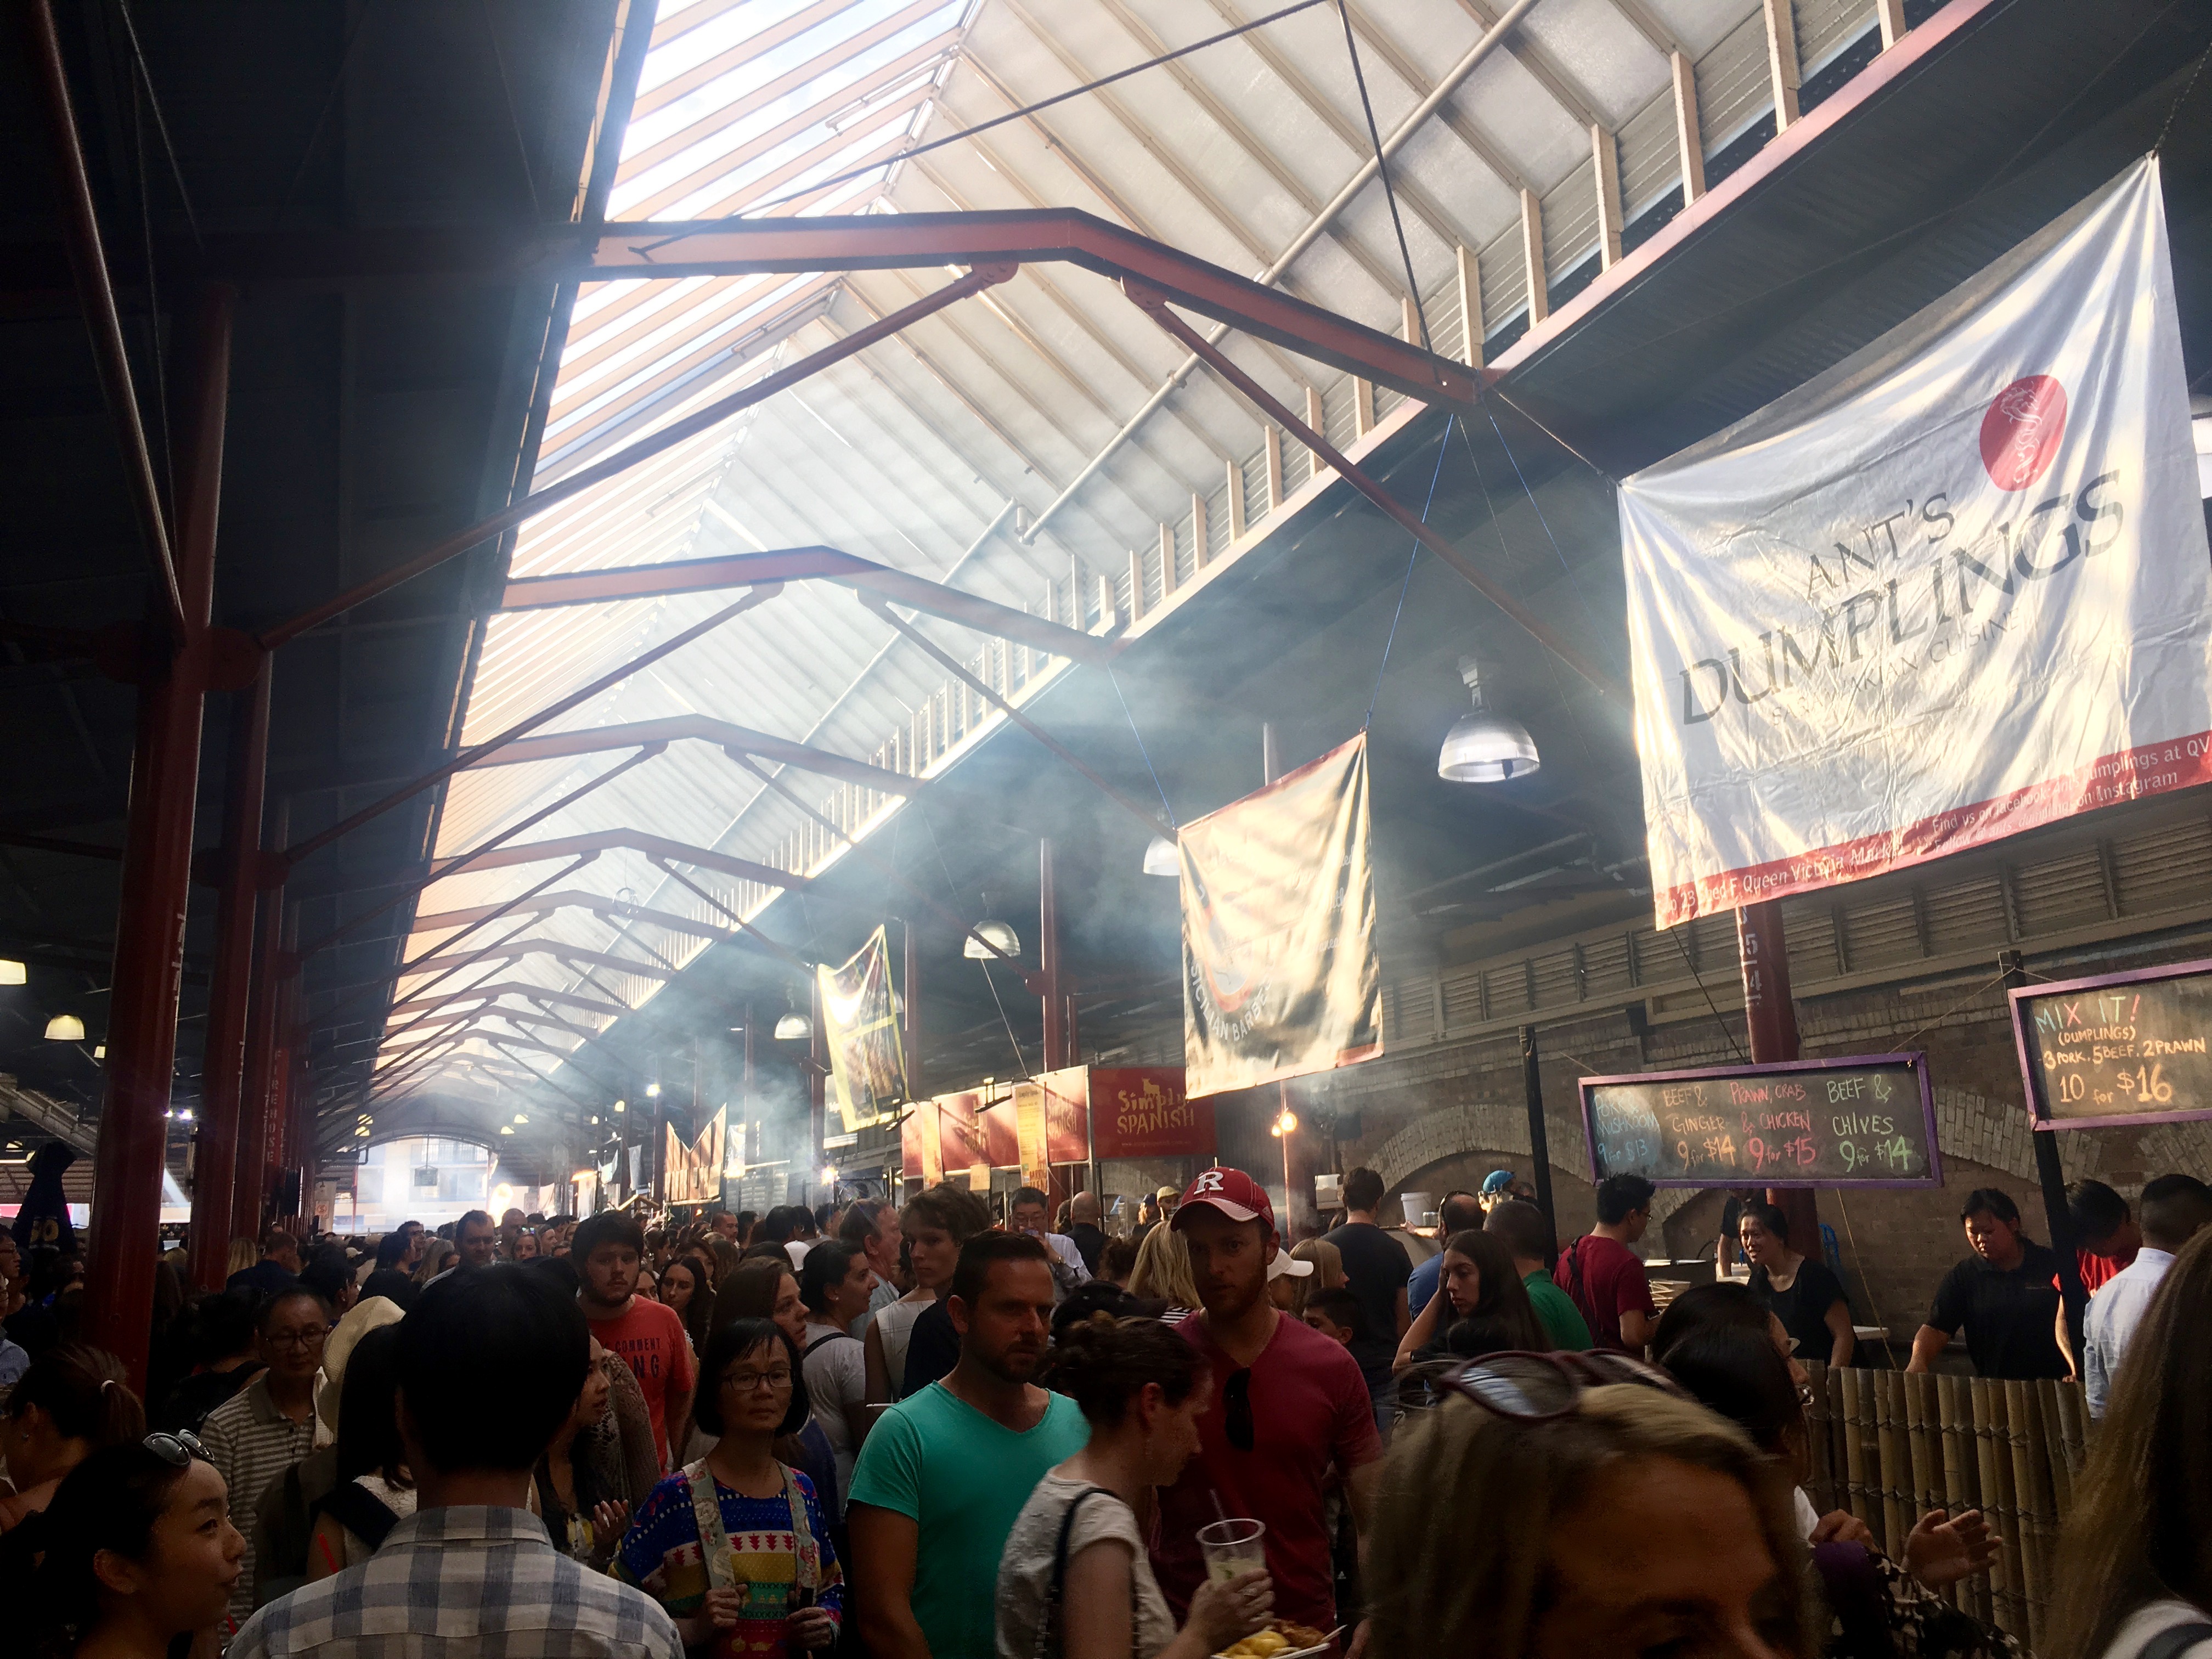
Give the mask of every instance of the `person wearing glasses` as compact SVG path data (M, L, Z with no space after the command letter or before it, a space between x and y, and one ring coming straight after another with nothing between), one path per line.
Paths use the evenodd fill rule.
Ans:
M1361 1364L1345 1348L1275 1307L1267 1291L1270 1264L1280 1247L1272 1204L1264 1189L1243 1171L1218 1167L1202 1172L1184 1194L1169 1224L1185 1241L1201 1310L1174 1328L1194 1346L1214 1380L1214 1396L1197 1419L1200 1448L1174 1485L1162 1491L1152 1566L1162 1589L1178 1615L1187 1615L1206 1571L1196 1533L1223 1517L1260 1519L1278 1613L1322 1631L1336 1626L1331 1532L1326 1504L1333 1474L1346 1483L1355 1525L1364 1529L1379 1470L1382 1444Z
M798 1350L786 1332L769 1318L738 1318L721 1326L709 1340L693 1413L699 1427L716 1437L707 1455L656 1484L621 1541L612 1570L620 1580L639 1585L670 1613L689 1649L708 1648L724 1659L746 1655L811 1651L831 1646L842 1625L846 1589L824 1510L808 1477L777 1460L775 1443L797 1431L809 1416L810 1402Z
M9 1551L0 1568L0 1598L9 1609L9 1651L33 1659L164 1656L180 1638L204 1637L216 1643L227 1632L225 1609L233 1585L242 1575L246 1541L229 1520L224 1484L192 1434L160 1432L93 1452L61 1484L37 1525L36 1550Z
M1821 1650L1785 1473L1741 1430L1687 1398L1664 1373L1621 1354L1492 1355L1437 1378L1442 1403L1401 1425L1382 1478L1368 1557L1369 1652L1404 1659L1521 1659L1527 1656L1693 1654L1703 1659L1809 1659ZM1438 1525L1438 1493L1451 1494L1450 1524Z
M224 1481L234 1511L250 1525L264 1495L290 1466L308 1455L314 1443L313 1388L330 1324L329 1311L319 1297L296 1285L272 1295L262 1306L257 1320L258 1347L264 1369L243 1390L207 1414L199 1434ZM249 1534L245 1568L230 1594L230 1616L240 1622L254 1609L255 1552Z

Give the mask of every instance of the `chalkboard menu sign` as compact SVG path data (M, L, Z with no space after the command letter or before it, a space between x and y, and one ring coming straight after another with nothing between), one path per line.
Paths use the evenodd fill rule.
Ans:
M2057 1130L2212 1117L2212 962L2198 961L2015 989L2008 996L2027 1096L2034 1127Z
M1639 1174L1660 1187L1894 1187L1941 1184L1942 1173L1924 1054L1915 1053L1583 1079L1579 1089L1594 1182L1618 1174Z

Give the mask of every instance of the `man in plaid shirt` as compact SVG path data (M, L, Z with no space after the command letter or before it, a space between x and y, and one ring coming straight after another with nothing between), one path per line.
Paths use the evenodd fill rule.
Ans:
M319 1659L682 1659L684 1649L671 1619L652 1598L562 1554L526 1504L533 1467L574 1406L589 1366L589 1335L583 1313L555 1279L513 1266L453 1275L428 1288L398 1328L398 1428L419 1495L418 1512L395 1526L371 1559L267 1604L245 1623L229 1650L231 1659L279 1659L311 1653Z

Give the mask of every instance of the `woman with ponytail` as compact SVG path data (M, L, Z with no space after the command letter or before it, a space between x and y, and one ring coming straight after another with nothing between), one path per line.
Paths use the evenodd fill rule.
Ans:
M12 1633L27 1659L181 1659L197 1649L212 1656L225 1635L226 1601L242 1570L246 1542L229 1520L224 1484L191 1434L161 1433L92 1451L61 1480L46 1508L0 1544L0 1602L11 1609Z
M1200 1584L1181 1632L1152 1571L1138 1515L1151 1515L1153 1488L1173 1485L1200 1444L1196 1420L1210 1403L1213 1383L1197 1350L1170 1327L1152 1317L1121 1317L1103 1310L1060 1330L1037 1380L1073 1399L1091 1427L1085 1449L1045 1474L1014 1523L1000 1561L995 1648L1000 1659L1203 1659L1261 1628L1273 1607L1271 1582L1264 1571Z
M98 1449L137 1441L145 1433L145 1417L140 1400L128 1387L120 1361L106 1351L72 1342L51 1349L32 1363L9 1396L4 1415L0 1415L0 1445L15 1491L0 1501L0 1534L11 1530L27 1516L46 1509L64 1477Z

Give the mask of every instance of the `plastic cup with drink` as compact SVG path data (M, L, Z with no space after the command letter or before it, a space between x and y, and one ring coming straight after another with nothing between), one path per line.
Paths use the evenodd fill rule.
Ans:
M1232 1579L1246 1573L1265 1571L1264 1523L1255 1519L1227 1518L1200 1527L1196 1535L1204 1558L1209 1578L1217 1582Z

